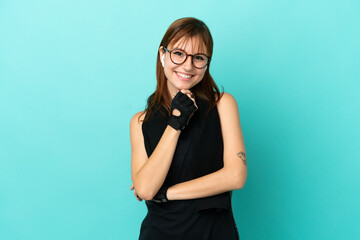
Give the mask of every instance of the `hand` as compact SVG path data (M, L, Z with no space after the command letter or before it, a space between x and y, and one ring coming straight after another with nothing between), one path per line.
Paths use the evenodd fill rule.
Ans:
M134 190L134 194L137 200L141 202L142 200L137 194L133 184L132 182L130 190Z
M194 96L192 95L191 91L187 90L182 90L177 92L177 93L172 100L171 107L171 115L167 123L176 130L183 130L189 123L190 118L192 117L194 113L198 108L195 102Z

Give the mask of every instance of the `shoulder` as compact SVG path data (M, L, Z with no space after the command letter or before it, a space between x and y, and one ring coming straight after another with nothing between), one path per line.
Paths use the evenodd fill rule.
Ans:
M145 111L142 111L135 113L132 117L130 121L130 128L133 128L138 127L142 125L142 121L144 120L146 113Z
M237 110L238 108L236 100L233 96L229 93L224 92L219 100L217 104L217 106L219 113L221 112L225 112Z

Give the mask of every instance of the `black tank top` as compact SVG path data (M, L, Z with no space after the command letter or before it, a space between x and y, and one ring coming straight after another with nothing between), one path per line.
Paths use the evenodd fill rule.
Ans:
M231 192L226 192L218 195L196 199L171 201L159 204L149 201L145 201L148 209L148 213L142 224L139 239L195 239L199 240L204 239L236 239L237 231L232 212L231 205ZM195 95L195 99L198 109L191 118L189 124L180 134L172 162L166 178L163 184L169 187L173 185L200 177L216 171L223 167L223 142L219 117L216 105L207 113L209 106L207 101ZM162 114L161 111L165 113L165 107L161 106L159 111L153 110L149 120L142 124L142 128L145 146L148 157L150 157L157 145L167 126L167 117Z

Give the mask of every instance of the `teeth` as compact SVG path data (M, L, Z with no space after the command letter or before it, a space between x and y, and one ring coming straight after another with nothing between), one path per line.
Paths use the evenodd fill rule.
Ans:
M189 79L190 77L191 79L191 75L181 74L183 73L177 73L180 77Z

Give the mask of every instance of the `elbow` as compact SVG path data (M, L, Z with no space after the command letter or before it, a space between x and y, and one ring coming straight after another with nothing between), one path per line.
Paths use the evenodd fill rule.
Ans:
M244 186L246 182L247 174L246 170L244 171L239 171L235 173L234 174L232 180L233 178L233 185L234 183L233 187L234 191L236 189L242 189Z
M137 194L141 199L146 200L152 200L153 198L151 195L146 192L137 192Z
M152 200L154 198L155 194L154 194L150 191L148 189L138 188L140 189L136 190L136 193L141 199L146 200Z
M148 195L138 195L141 199L150 201L150 200L154 199Z
M132 176L133 182L133 183L137 196L144 200L152 200L156 194L152 192L149 185L148 185L140 179L135 176L133 178Z
M238 181L237 182L235 186L235 189L242 189L244 187L246 180L247 179L244 180L242 179Z

